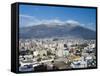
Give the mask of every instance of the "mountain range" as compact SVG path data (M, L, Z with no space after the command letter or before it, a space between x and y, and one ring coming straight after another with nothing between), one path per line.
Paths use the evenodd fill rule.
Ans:
M73 38L88 39L95 39L96 37L96 32L90 29L83 27L79 25L67 23L65 24L52 23L48 24L43 23L41 24L36 25L25 27L20 27L19 30L19 38L25 39L36 38L49 38L56 37L60 38L58 37L72 38L73 40Z

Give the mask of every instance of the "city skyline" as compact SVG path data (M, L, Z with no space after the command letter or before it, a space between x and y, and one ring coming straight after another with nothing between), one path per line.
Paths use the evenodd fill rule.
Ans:
M97 48L96 47L96 9L94 8L83 8L77 7L79 8L73 7L59 7L49 6L31 5L19 5L19 71L22 72L28 72L51 71L66 70L84 68L94 68L97 66L96 53Z

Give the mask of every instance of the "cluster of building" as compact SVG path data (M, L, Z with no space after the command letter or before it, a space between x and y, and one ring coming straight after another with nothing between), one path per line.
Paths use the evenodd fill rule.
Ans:
M96 44L95 40L78 40L64 39L60 39L55 38L51 39L27 39L23 40L25 39L20 39L19 42L19 71L39 71L56 70L66 69L81 68L87 68L96 67Z

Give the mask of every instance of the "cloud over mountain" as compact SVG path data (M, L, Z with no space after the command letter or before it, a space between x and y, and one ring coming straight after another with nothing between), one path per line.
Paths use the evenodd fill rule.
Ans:
M49 28L51 26L59 25L72 24L73 25L74 23L74 27L76 25L83 25L77 21L73 20L61 20L56 18L54 19L47 19L49 20L45 19L40 20L42 19L38 19L32 16L26 15L20 15L20 21L21 19L20 24L21 27L33 26L38 25L45 24L49 25L50 24Z
M58 19L42 20L36 19L35 17L33 18L29 16L26 16L24 15L20 17L24 18L22 17L24 16L25 18L24 19L26 18L27 21L28 18L29 22L26 21L24 26L25 27L20 27L19 37L22 38L46 38L55 37L59 37L74 38L89 39L95 39L96 35L95 31L89 29L85 27L82 26L85 24L82 24L77 21L73 20L69 20L63 21Z

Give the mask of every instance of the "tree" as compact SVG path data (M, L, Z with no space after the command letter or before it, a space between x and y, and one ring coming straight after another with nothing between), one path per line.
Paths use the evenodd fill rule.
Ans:
M45 52L43 55L44 56L46 56Z
M49 51L47 51L47 55L51 55L53 54Z
M41 58L38 58L37 61L40 62L41 60Z

